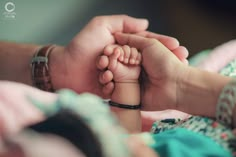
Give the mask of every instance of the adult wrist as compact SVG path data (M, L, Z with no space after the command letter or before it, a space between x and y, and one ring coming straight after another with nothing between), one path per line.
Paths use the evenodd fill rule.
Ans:
M50 55L49 64L50 74L51 80L54 90L57 90L62 88L66 88L66 69L65 52L65 47L57 45L55 45L55 47L52 51Z
M186 74L183 78L180 84L179 86L178 84L179 89L178 100L178 107L177 109L190 114L211 117L215 117L216 106L218 98L223 88L231 79L228 77L223 76L219 74L215 73L208 72L197 68L191 67L189 67L184 70L186 70Z
M176 105L178 110L191 114L195 115L208 116L213 114L212 111L208 111L211 110L209 107L204 105L208 102L200 101L200 99L206 99L210 97L208 96L210 95L206 94L211 92L207 84L202 77L203 74L201 70L191 67L186 67L188 68L184 68L185 73L183 73L181 78L177 84L178 88L177 95L177 103Z
M184 101L184 98L186 94L185 91L186 93L186 84L188 80L189 78L190 80L189 75L190 77L192 72L191 70L188 66L184 65L183 67L179 68L181 70L177 73L178 75L176 79L176 105L175 103L176 108L175 109L182 111L184 111L189 110L183 105L186 104L182 101Z

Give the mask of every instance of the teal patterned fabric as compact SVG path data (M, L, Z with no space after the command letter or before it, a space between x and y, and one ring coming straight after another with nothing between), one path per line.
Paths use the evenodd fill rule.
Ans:
M233 81L232 81L224 87L220 95L217 103L216 112L216 120L222 123L222 124L231 128L233 128L233 112L236 105L236 81L234 78Z
M220 74L231 77L236 78L236 59L235 59L231 61L227 66L222 69L221 68Z
M148 145L153 149L162 157L231 157L230 153L224 149L214 141L212 139L205 136L188 130L183 128L175 128L177 129L167 130L158 134L143 133L141 136L147 145Z
M151 132L154 134L158 134L164 132L168 130L172 130L178 128L184 128L190 131L203 135L212 139L226 150L233 153L234 154L236 151L236 136L232 133L232 129L225 126L211 119L206 117L193 116L189 118L184 120L176 119L169 119L158 121L155 122L152 127Z

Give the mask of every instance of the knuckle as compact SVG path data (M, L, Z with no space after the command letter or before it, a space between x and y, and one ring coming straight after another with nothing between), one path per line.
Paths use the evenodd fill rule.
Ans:
M160 43L157 39L153 38L148 38L145 42L145 46L146 44L145 48L148 47L155 45L160 45Z
M104 25L106 22L106 16L95 16L91 21L91 23L95 25L96 26Z
M149 38L148 41L149 43L153 43L154 44L158 42L158 40L154 38Z

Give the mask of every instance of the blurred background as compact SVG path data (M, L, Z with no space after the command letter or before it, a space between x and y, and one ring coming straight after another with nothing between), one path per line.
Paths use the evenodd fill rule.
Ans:
M67 44L85 25L89 20L95 16L101 15L120 14L125 14L136 17L147 18L150 22L149 30L155 32L175 37L180 41L181 45L186 46L192 55L202 50L214 48L215 46L236 38L236 0L148 0L39 0L0 0L0 40L6 40L11 41L44 44L53 43L63 45Z

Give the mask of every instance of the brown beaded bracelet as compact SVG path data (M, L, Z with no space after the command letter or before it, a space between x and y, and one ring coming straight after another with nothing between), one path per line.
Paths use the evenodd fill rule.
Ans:
M38 50L33 57L31 63L31 73L32 77L33 85L38 88L45 91L54 92L53 86L51 80L51 78L49 72L49 65L48 67L49 62L49 58L50 54L55 46L56 45L48 45L43 47L42 47L38 49Z

